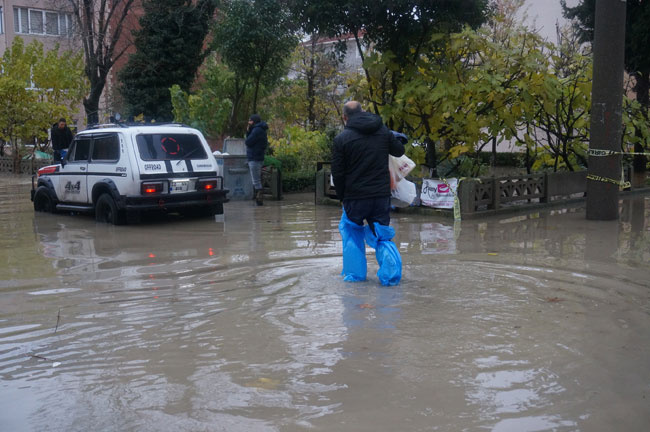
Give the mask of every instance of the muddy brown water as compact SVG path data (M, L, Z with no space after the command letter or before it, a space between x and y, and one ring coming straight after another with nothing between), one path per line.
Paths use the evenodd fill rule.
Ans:
M375 258L369 248L369 281L352 285L341 280L341 245L337 227L340 209L313 205L312 195L297 195L256 208L251 201L226 203L225 222L168 218L132 226L116 227L98 224L89 216L34 214L29 199L29 178L4 176L0 180L0 431L650 431L650 198L641 196L622 199L619 222L586 222L582 206L460 223L417 215L393 214L405 277L398 287L384 288L377 282Z

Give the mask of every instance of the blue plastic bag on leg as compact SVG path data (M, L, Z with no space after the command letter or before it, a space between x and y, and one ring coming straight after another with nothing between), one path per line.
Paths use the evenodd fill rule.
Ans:
M399 284L402 274L402 262L400 254L396 246L391 240L396 235L393 227L381 225L375 222L374 224L375 230L374 234L368 225L365 228L365 237L368 244L376 250L376 257L379 265L379 269L377 275L382 285L387 286L393 286Z
M339 230L342 236L343 250L343 269L342 274L344 277L344 281L349 281L353 282L366 280L367 270L367 264L364 240L364 229L363 225L358 225L349 219L344 210L339 225Z

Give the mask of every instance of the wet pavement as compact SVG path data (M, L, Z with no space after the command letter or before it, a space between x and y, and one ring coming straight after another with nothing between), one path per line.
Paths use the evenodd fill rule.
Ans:
M339 208L312 205L313 195L293 195L257 208L249 201L226 203L225 220L166 218L139 225L119 227L96 224L90 216L34 214L29 199L29 178L1 177L0 190L0 431L15 431L645 431L650 430L650 197L640 196L622 199L619 222L586 221L583 206L458 223L419 215L393 214L397 243L404 262L404 280L398 287L384 288L377 281L374 255L369 248L369 281L355 284L341 281L341 246L338 232Z

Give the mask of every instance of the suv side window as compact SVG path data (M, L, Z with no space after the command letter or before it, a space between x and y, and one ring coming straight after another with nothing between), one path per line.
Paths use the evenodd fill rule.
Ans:
M90 146L90 139L86 138L75 139L71 151L71 153L68 158L69 161L87 161L89 156Z
M94 136L92 153L91 157L91 161L112 162L118 162L120 155L119 139L117 134L104 134L106 135Z

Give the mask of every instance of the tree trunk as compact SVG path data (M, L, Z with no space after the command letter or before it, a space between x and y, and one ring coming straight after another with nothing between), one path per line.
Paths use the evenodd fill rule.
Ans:
M527 174L531 174L531 167L532 165L530 155L530 149L527 143L526 146L526 150L525 161Z
M257 105L259 90L261 82L265 67L266 66L261 64L260 69L255 78L255 86L253 104L253 113L258 113L257 110Z
M635 88L636 98L642 107L644 116L648 121L648 110L650 107L649 95L650 91L650 74L646 73L638 73L634 75L636 80ZM643 155L635 155L633 159L634 173L646 173L647 157ZM639 153L644 152L644 146L640 143L636 143L634 147L634 151ZM637 135L640 135L640 131L637 131Z
M426 137L424 141L426 148L426 164L431 170L431 177L437 177L437 158L435 146L435 142L428 137Z
M257 113L257 103L260 81L259 77L257 77L255 82L255 86L253 104L253 113Z
M379 110L376 102L374 98L374 94L369 71L365 66L365 58L359 37L359 31L355 29L353 33L355 38L356 45L362 62L362 66L368 83L368 89L370 101L372 102L375 114L379 115Z
M87 125L99 124L99 117L98 113L99 107L99 95L95 96L92 91L88 97L84 99L83 103L86 115L86 119Z
M232 99L233 104L229 121L229 128L228 132L236 136L238 135L237 114L239 113L239 109L246 87L246 83L240 85L239 81L237 78L235 81L235 93Z
M309 67L307 71L307 89L308 111L308 119L309 127L312 131L316 129L315 120L316 122L316 117L314 109L315 105L315 94L314 85L315 75L314 71L315 67L315 53L317 38L312 36L312 41L310 55L310 63Z

